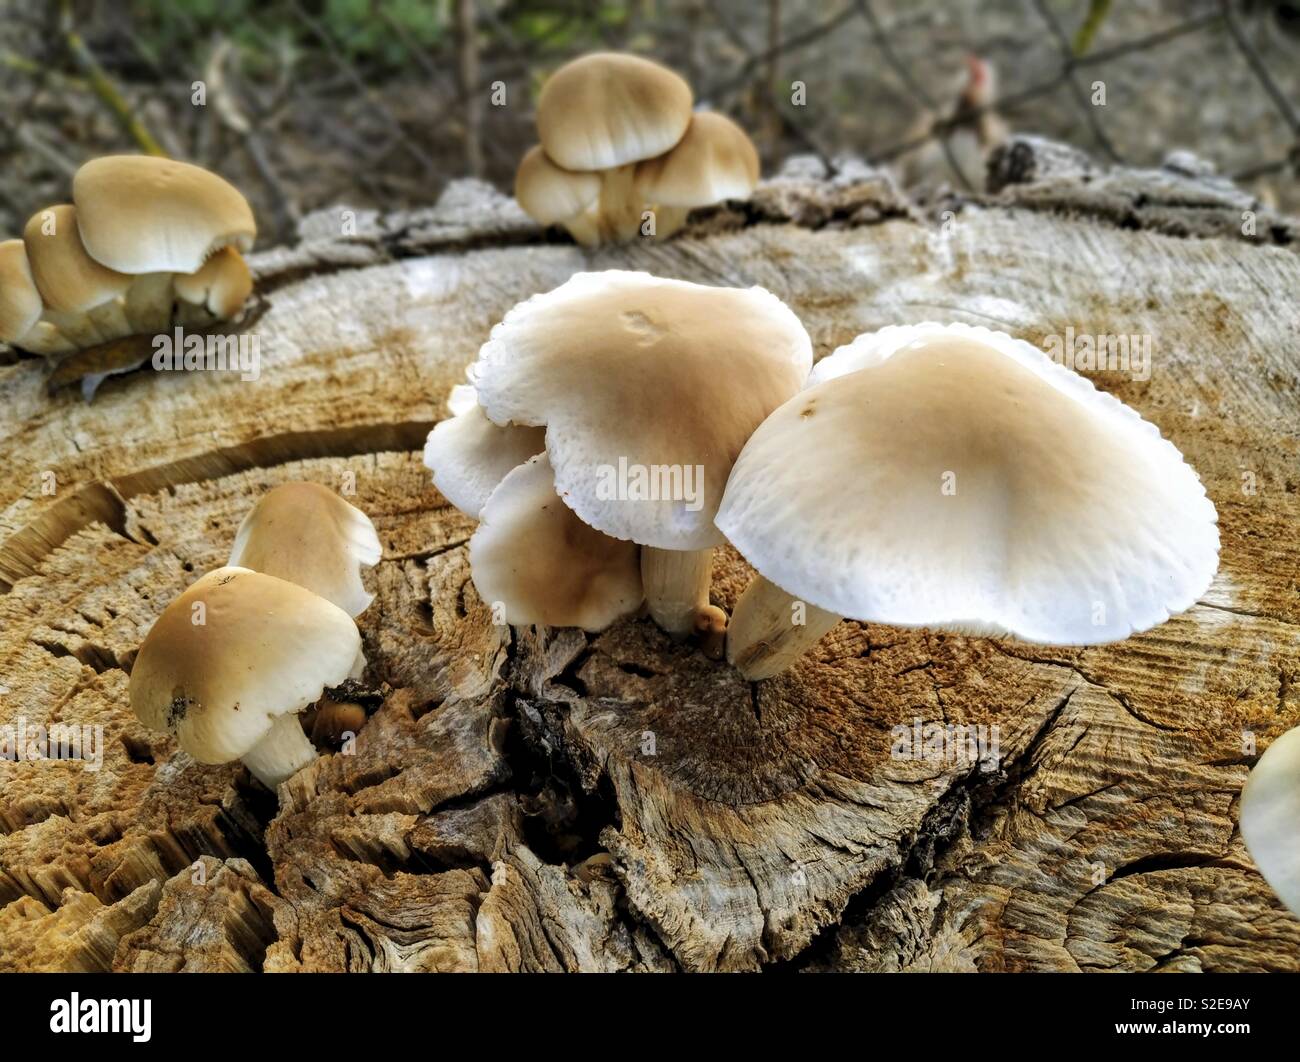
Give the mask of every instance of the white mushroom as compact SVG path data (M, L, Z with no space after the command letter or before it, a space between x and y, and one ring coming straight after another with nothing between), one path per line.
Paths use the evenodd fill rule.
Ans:
M728 634L728 658L753 680L782 671L842 617L903 626L927 626L980 634L1009 633L1028 642L1088 645L1122 639L1190 607L1208 586L1218 565L1217 513L1195 473L1153 424L1026 342L978 327L926 324L865 334L817 364L805 390L782 406L753 434L736 463L716 523L760 574L738 602Z
M576 275L559 288L518 304L495 329L470 371L484 413L494 424L546 426L545 442L560 498L591 528L642 545L642 571L651 615L675 636L690 633L707 610L713 548L723 541L712 520L732 465L749 435L773 409L799 389L811 364L811 342L796 317L779 299L763 289L714 288L637 273L613 271Z
M556 496L553 473L545 454L539 454L511 471L492 492L480 515L480 524L469 545L473 583L486 604L503 606L505 622L515 625L541 624L580 627L589 631L599 631L641 606L642 594L637 545L607 536L586 525Z
M332 603L292 583L235 566L209 572L168 605L148 633L132 668L129 687L131 708L148 727L173 734L184 750L201 763L218 764L241 758L255 776L272 789L316 757L316 751L304 733L297 714L322 698L324 692L361 672L361 638L351 617Z
M1300 728L1293 728L1273 741L1252 770L1241 795L1239 819L1242 837L1259 870L1280 899L1294 913L1300 916Z
M383 551L376 530L366 514L326 487L312 482L291 482L276 487L261 498L239 526L228 563L284 579L314 592L353 616L361 615L374 598L365 588L359 570L376 565Z

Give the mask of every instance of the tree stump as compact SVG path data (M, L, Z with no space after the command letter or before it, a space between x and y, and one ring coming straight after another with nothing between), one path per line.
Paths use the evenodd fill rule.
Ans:
M103 763L0 761L0 970L143 970L1157 970L1300 969L1300 927L1256 873L1236 828L1238 795L1258 751L1300 720L1300 510L1295 225L1204 174L1060 167L1027 140L996 171L1000 193L938 204L952 211L924 217L881 173L853 164L831 179L798 165L762 185L752 203L701 213L677 239L587 252L535 228L511 201L472 181L453 185L435 208L394 218L327 210L306 220L301 244L253 257L268 310L257 326L263 359L256 383L215 372L114 376L90 405L69 391L46 397L44 362L22 359L0 367L6 470L0 493L0 723L102 725ZM767 286L799 313L820 357L864 330L932 318L990 325L1037 343L1066 330L1155 337L1151 378L1088 374L1160 427L1197 468L1221 514L1222 568L1203 602L1158 629L1115 646L1068 650L845 622L785 676L753 686L637 618L602 633L495 627L469 579L466 543L474 527L432 488L417 450L490 328L514 303L586 269L629 268L706 283ZM384 559L366 578L378 597L360 621L373 677L387 693L350 755L324 755L271 795L238 764L204 767L134 719L127 702L128 673L142 636L166 603L202 572L225 562L239 520L267 488L293 478L349 487L380 530ZM930 723L998 726L998 767L891 755L896 730ZM731 606L750 573L736 553L724 550L713 588L717 603Z

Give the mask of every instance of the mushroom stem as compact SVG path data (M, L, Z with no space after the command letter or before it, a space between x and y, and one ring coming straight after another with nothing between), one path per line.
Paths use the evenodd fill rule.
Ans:
M653 619L665 631L677 638L683 638L696 631L708 628L712 623L701 619L713 611L709 601L712 571L713 550L677 551L644 546L641 552L641 573L647 607Z
M106 340L116 339L130 334L132 330L127 319L124 300L120 297L111 299L87 312L87 316L90 322Z
M257 779L273 791L306 764L317 758L316 749L304 733L296 713L291 712L276 717L265 737L242 756L242 761Z
M126 295L126 314L134 332L141 333L163 333L169 331L171 324L174 290L173 274L168 272L141 274L133 282Z
M635 181L635 165L630 164L603 171L598 210L601 226L611 242L626 242L634 239L639 235L641 223L640 201L636 194Z
M595 209L589 209L561 223L579 245L586 247L598 246L601 241L601 232L599 215Z
M738 600L727 631L726 648L727 659L748 681L756 681L778 675L841 621L842 617L799 600L760 575L756 575Z
M657 206L655 210L656 221L655 234L657 238L664 238L672 235L683 227L690 213L690 208L671 206Z
M105 341L105 337L85 313L72 313L55 311L47 309L43 317L63 335L79 347L83 348L93 346Z

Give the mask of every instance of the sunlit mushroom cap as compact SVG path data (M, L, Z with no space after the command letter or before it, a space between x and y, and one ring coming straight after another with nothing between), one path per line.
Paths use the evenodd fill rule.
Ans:
M576 172L563 169L550 160L540 146L535 146L526 153L517 170L515 182L515 196L521 207L542 225L556 224L577 216L595 204L599 197L601 181L597 174L589 172Z
M733 462L751 433L769 413L800 388L811 364L811 342L794 313L767 290L710 287L633 272L579 273L557 289L520 303L496 326L471 370L483 409L494 423L546 425L546 447L561 497L589 525L615 537L665 549L694 550L722 544L712 520ZM633 497L633 477L650 488Z
M1122 639L1191 606L1209 585L1218 564L1217 516L1195 472L1153 424L1027 343L983 328L922 324L862 336L817 364L804 391L781 407L756 431L736 464L716 521L731 542L767 578L789 594L843 617L908 626L949 627L973 633L1008 633L1036 643L1089 644Z
M1300 765L1300 728L1293 728L1272 742L1252 770L1242 793L1240 807L1240 827L1242 836L1257 866L1276 894L1293 913L1300 915Z
M202 306L219 318L228 319L236 315L253 291L253 277L242 255L233 247L226 247L214 253L198 271L192 274L178 275L175 279L175 291L178 297L194 305Z
M544 454L539 454L510 472L493 491L480 516L480 524L469 544L474 585L489 607L498 602L504 606L504 620L513 625L539 624L580 627L595 632L637 609L643 600L638 546L610 537L585 525L556 495L552 470Z
M664 153L681 139L691 119L692 95L689 85L676 73L646 59L623 53L593 53L571 61L553 74L542 87L537 106L537 124L543 148L553 162L567 170L597 170L614 168Z
M362 613L374 598L363 586L359 569L374 566L381 558L382 548L374 526L367 515L324 486L309 482L296 482L280 485L263 496L240 524L228 564L268 574L306 588L354 616Z
M147 635L132 668L129 687L131 708L148 727L172 733L186 752L202 763L225 763L242 756L267 734L276 716L298 712L350 676L361 649L359 632L351 617L330 602L290 582L235 566L209 572L168 605Z
M729 118L715 112L700 112L695 114L682 141L665 154L639 163L636 172L636 189L645 201L663 205L689 208L709 205L727 199L743 199L748 197L758 183L760 169L758 154L750 138Z
M0 341L16 343L35 326L43 311L43 304L34 280L23 241L19 238L0 242Z
M213 252L227 246L249 251L256 234L256 225L250 206L241 193L217 174L191 164L148 156L107 156L85 163L73 178L73 194L82 241L91 256L108 267L130 275L154 272L195 273Z
M23 239L34 280L46 307L55 311L73 314L83 313L125 293L132 278L102 265L88 254L79 235L75 206L66 204L51 207L33 214L25 226Z
M454 415L437 423L428 437L424 451L424 463L433 473L433 483L452 505L467 515L477 517L494 489L509 472L545 449L545 430L540 427L493 424L478 404L474 388L459 384L448 399L448 407Z

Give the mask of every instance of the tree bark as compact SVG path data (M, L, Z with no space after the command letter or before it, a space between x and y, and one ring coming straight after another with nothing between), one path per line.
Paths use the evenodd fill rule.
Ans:
M113 376L89 406L69 391L47 398L40 360L0 366L0 425L7 462L0 498L0 723L102 725L103 764L0 761L0 969L247 970L895 970L1300 970L1300 922L1281 907L1254 868L1236 829L1238 794L1258 751L1300 720L1300 621L1296 413L1300 373L1287 306L1300 284L1295 221L1271 215L1228 184L1171 171L1063 174L1019 143L999 194L954 201L946 226L926 220L877 172L849 165L832 181L795 167L763 184L750 205L699 213L677 239L588 252L535 228L512 203L473 181L455 184L435 208L394 218L366 215L342 238L338 210L305 218L302 243L253 256L261 292L272 304L257 326L263 358L256 383L213 372ZM1155 422L1197 468L1221 514L1222 570L1202 602L1158 629L1115 646L1065 650L844 622L788 673L756 686L637 618L603 632L497 628L470 583L466 543L474 527L432 488L417 450L492 325L517 301L588 268L632 268L714 284L765 285L801 315L820 357L866 329L933 318L991 325L1036 342L1065 330L1155 336L1150 380L1099 372L1092 377ZM385 557L366 579L377 600L360 619L371 676L386 692L350 754L324 755L281 786L279 803L238 765L201 766L132 716L127 674L143 634L172 596L227 557L237 524L265 489L296 478L342 490L377 523ZM997 769L893 755L894 729L928 723L1000 727ZM750 574L730 548L717 552L712 596L730 608ZM1256 237L1241 235L1246 210L1257 213Z

